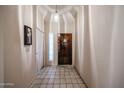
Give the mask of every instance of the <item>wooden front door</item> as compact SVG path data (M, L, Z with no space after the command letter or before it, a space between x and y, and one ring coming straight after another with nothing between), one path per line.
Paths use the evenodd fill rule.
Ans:
M67 64L71 65L72 63L72 34L70 33L59 33L58 36L58 64L61 65L67 65Z

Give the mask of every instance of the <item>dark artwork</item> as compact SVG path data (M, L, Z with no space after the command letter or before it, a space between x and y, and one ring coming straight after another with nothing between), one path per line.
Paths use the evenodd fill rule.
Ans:
M32 28L28 27L29 26L24 25L24 45L32 45Z
M72 63L72 34L70 33L61 33L59 34L58 35L58 64L61 65L69 64L70 66Z

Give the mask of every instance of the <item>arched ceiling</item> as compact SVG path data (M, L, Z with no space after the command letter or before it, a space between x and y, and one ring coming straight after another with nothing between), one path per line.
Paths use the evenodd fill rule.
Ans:
M57 10L60 10L65 8L69 6L65 5L59 5L58 7L57 5ZM56 5L49 5L47 6L54 10L56 9Z
M76 13L77 13L75 9L73 9L77 6L71 5L57 5L57 11L59 15L60 19L60 22L69 23L70 23L74 22ZM46 22L51 21L51 17L54 13L55 15L56 9L56 5L45 5L40 7L43 7L47 12L45 15L45 21L48 21Z

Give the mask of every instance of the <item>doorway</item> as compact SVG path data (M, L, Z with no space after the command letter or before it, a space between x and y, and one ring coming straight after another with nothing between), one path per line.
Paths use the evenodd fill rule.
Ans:
M72 33L59 33L58 36L58 64L61 65L72 65Z

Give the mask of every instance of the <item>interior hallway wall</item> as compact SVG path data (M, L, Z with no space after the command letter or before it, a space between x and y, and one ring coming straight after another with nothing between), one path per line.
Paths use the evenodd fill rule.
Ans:
M113 28L114 12L114 6L90 6L89 9L89 28L90 36L91 40L90 38L91 48L91 58L92 56L91 65L90 64L92 73L90 74L92 78L95 78L96 80L95 82L91 82L91 84L89 84L90 87L108 87L109 83L109 73L110 75L109 69L110 63L109 65L110 61L110 55L111 43L111 39ZM95 86L94 85L94 83L96 83ZM90 80L93 81L92 79Z
M76 67L81 76L89 87L124 87L124 83L123 81L124 75L123 70L124 62L123 64L124 59L123 54L124 56L124 42L123 44L124 37L124 33L123 29L124 29L123 25L124 19L124 11L123 13L124 6L84 6L84 13L82 17L83 18L84 17L84 27L82 30L77 30L83 32L82 35L83 39L80 39L83 45L83 48L78 42L77 45L83 50L80 50L81 52L79 52L78 53L79 49L75 50L78 52ZM84 57L82 61L80 57ZM81 55L80 53L82 52L84 54ZM77 29L80 29L80 27L77 27ZM82 32L78 32L76 33L80 33ZM77 35L78 37L81 35Z
M114 20L113 27L112 35L111 48L111 54L110 58L111 56L110 63L110 76L109 74L110 82L109 87L120 87L124 88L124 80L123 82L124 74L124 55L123 57L124 53L124 13L123 9L124 11L124 6L115 6Z
M36 19L35 15L36 16L35 12L36 14L36 7L34 6L30 6L30 5L28 6L18 6L18 11L19 15L18 13L19 21L19 32L20 36L21 50L21 56L22 60L21 65L22 65L21 69L22 73L22 81L19 82L22 82L21 87L28 87L29 85L35 77L36 75L36 61L35 56L36 52L35 48L36 50L35 46L36 36L35 38L36 34L35 31L36 31L35 27ZM24 43L24 28L23 30L24 25L26 25L32 28L32 45L30 46L25 46Z
M83 36L84 34L83 38L84 42L83 40L83 60L82 64L81 73L82 76L85 81L85 83L89 86L87 87L92 86L96 86L96 79L97 79L96 75L96 71L95 67L96 69L94 62L93 64L92 53L94 53L94 51L91 51L93 47L92 42L93 39L92 38L90 33L89 24L89 17L88 6L84 6L83 12L84 20L83 19L84 23L84 29L83 27L84 31Z
M2 30L4 34L3 33L4 39L3 37L4 41L4 77L5 83L9 83L16 84L16 83L18 84L20 79L21 79L20 75L19 75L21 72L20 68L21 66L21 58L20 58L21 56L20 51L21 53L20 48L19 38L17 38L21 36L19 36L18 21L18 11L17 13L18 9L17 6L2 6L2 19L5 19L1 22L3 23L2 29L3 28ZM17 69L19 70L16 70Z
M83 78L81 69L83 65L82 62L83 64L83 47L84 33L84 22L83 17L84 13L83 15L84 11L83 13L84 9L83 11L84 6L78 6L77 9L77 14L75 18L75 66L77 70L80 74L82 78Z
M36 62L37 72L40 72L41 68L44 68L42 67L46 64L43 63L45 63L44 56L45 52L44 49L45 51L44 42L44 16L45 12L41 6L36 6L36 13L35 11L36 17L36 22L37 23L33 22L34 23L36 28L33 30L36 31Z
M89 19L88 6L78 6L77 9L77 14L75 18L76 26L75 38L76 37L75 47L76 45L75 50L76 54L75 59L75 66L80 75L87 85L89 87L93 86L94 88L96 85L96 72L94 72L94 70L96 71L95 66L93 65L91 60L93 60L91 54L92 56L92 53L91 48L92 48L91 43L92 39L91 38L89 27Z
M4 52L3 49L3 41L4 43L3 36L3 22L2 24L3 20L2 16L4 16L2 14L3 10L2 12L2 7L0 7L0 12L1 10L0 17L0 21L1 19L0 24L0 87L3 87L2 83L4 83L4 65L3 52Z
M34 30L32 31L33 35L32 41L33 39L33 41L31 46L24 46L23 38L24 34L23 36L24 29L23 31L24 25L28 25L29 26L33 29L33 7L31 6L2 6L2 8L1 12L3 21L1 20L3 24L2 26L2 30L4 34L4 49L4 79L5 83L10 83L14 85L9 87L28 87L31 82L33 78L35 78L36 69L35 60L35 37Z
M45 27L44 25L45 34L44 32L45 36L45 66L49 65L49 61L48 58L49 60L48 54L49 56L48 51L48 46L49 48L48 43L48 39L49 33L48 35L50 28L50 22L46 22L46 20L44 23Z

